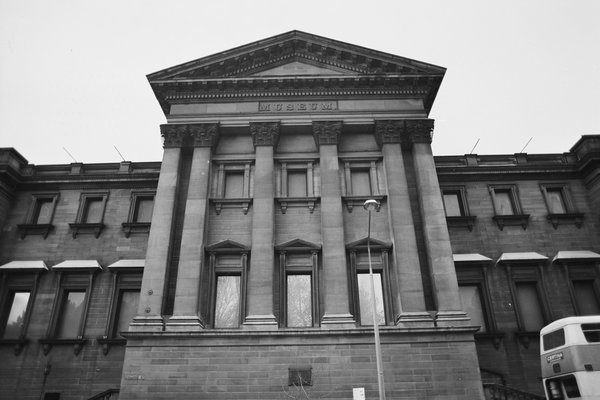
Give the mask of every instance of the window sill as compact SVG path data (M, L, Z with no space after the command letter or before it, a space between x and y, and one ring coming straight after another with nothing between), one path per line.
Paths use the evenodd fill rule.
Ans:
M446 219L448 227L468 228L469 231L472 231L474 224L476 220L476 216L447 216Z
M103 223L71 223L69 225L71 229L74 240L78 234L94 234L97 239L105 226Z
M252 198L229 198L217 199L214 198L209 201L214 204L216 213L218 215L220 215L223 208L241 208L245 216L248 212L249 208L252 203Z
M477 342L477 340L484 341L492 341L493 344L495 349L498 350L500 346L500 344L505 335L503 332L484 332L480 333L475 333L475 338Z
M122 223L122 228L125 234L126 239L127 238L133 233L149 233L151 224L150 222L126 222Z
M497 215L492 218L497 224L501 231L506 226L521 226L525 231L528 225L529 214L517 214L513 215Z
M352 213L354 207L363 207L365 201L372 199L377 200L381 205L386 199L386 195L358 195L356 196L343 196L342 199L346 206L349 213ZM380 208L375 211L379 212Z
M100 338L96 341L101 345L103 354L106 355L109 353L111 345L112 346L123 346L127 343L126 339L116 338L110 338L102 337L104 338Z
M50 224L17 224L17 228L20 234L21 239L24 239L28 235L42 235L45 240L50 232L54 229L54 225Z
M15 356L18 356L21 352L25 345L29 344L29 339L23 338L19 338L21 339L0 339L0 346L13 346L13 348Z
M547 218L554 228L557 229L559 224L573 224L579 229L581 228L583 221L584 213L564 213L562 214L547 214Z
M275 199L279 204L283 214L286 214L287 208L290 207L307 207L312 215L314 210L315 206L319 199L320 198L314 197L279 197Z
M80 338L82 339L39 339L38 341L42 344L44 356L45 354L46 356L54 345L73 345L74 354L77 356L80 352L83 347L87 342L87 339Z
M515 335L521 344L527 349L528 349L532 339L535 341L539 339L539 331L517 331L519 332L515 332Z

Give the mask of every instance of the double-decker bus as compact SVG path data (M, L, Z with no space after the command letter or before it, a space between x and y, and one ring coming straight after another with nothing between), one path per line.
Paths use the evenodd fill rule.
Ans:
M546 326L540 331L541 373L545 392L547 400L574 399L600 399L600 315L590 316L570 317L557 320Z

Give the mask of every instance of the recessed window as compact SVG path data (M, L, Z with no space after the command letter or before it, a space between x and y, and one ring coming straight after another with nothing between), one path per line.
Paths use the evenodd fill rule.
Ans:
M50 198L40 198L36 203L33 218L33 223L38 224L49 224L52 222L52 218L54 209L54 200Z
M291 274L287 276L287 327L310 327L313 325L312 312L312 288L311 275L307 274Z
M491 196L495 214L493 218L501 231L506 226L520 226L524 229L527 228L529 216L528 214L523 214L522 208L519 200L517 187L513 185L489 185L489 191Z
M287 181L288 197L307 197L307 175L306 171L298 170L291 170L287 172Z
M218 275L216 282L216 294L214 316L214 328L232 328L239 327L240 321L240 307L241 301L240 297L241 279L240 275Z
M378 325L385 325L385 314L382 282L381 273L373 273L374 287L374 294L371 286L370 275L364 272L357 274L358 293L360 312L360 325L373 325L374 321L373 314L373 301L375 304L375 319Z
M103 213L103 197L90 197L86 199L83 212L81 219L81 223L99 223L102 221Z
M581 227L583 219L583 213L577 213L570 193L569 186L563 183L554 183L550 184L541 184L540 186L548 212L547 218L556 230L558 225L567 223L574 224L579 228Z
M496 190L494 196L496 204L496 215L511 215L515 214L515 209L511 195L511 192L508 190Z
M472 325L480 326L479 332L484 333L488 331L484 309L483 299L480 286L476 284L459 284L459 292L464 311L465 311L471 320Z
M23 332L26 319L26 313L30 297L30 291L11 291L8 296L6 303L6 307L3 313L6 319L3 323L3 329L1 338L6 339L15 339L20 338Z
M460 197L460 192L448 192L444 191L443 198L446 216L464 216L465 214Z
M137 310L139 302L140 293L139 290L120 290L118 296L117 307L114 326L112 334L112 337L117 338L122 337L120 333L128 331L130 323L137 314Z
M53 228L52 224L59 193L44 193L42 194L33 194L31 203L25 223L17 226L21 235L21 238L25 238L28 235L35 234L42 235L45 239Z
M220 215L223 208L241 208L246 215L252 202L251 195L251 162L236 162L232 163L226 162L217 162L213 174L213 178L211 184L211 201L215 206L216 215Z
M79 337L80 327L82 321L84 310L86 293L85 290L66 290L63 294L63 298L56 329L55 338L60 339L70 339Z
M129 237L131 233L149 233L154 206L155 192L140 192L134 191L131 195L130 209L127 222L123 222L122 225L126 237Z
M243 197L243 178L244 176L242 172L227 172L225 176L225 186L224 197L229 199L234 198L239 198Z
M537 284L537 282L516 282L515 284L517 305L522 326L521 327L522 330L530 332L538 331L545 325L543 309L540 300Z
M135 210L133 217L133 222L144 223L151 222L153 209L154 205L154 197L139 197L136 203Z
M572 282L574 295L579 315L596 315L600 314L600 306L594 285L594 280L574 280Z
M567 211L565 203L561 189L556 188L552 188L547 190L548 207L550 212L555 214L566 213Z
M104 227L103 220L108 196L108 192L103 192L101 193L82 193L80 199L80 204L75 223L69 224L74 238L76 238L78 234L94 233L97 239Z
M363 170L353 169L351 172L351 194L357 196L368 195L372 195L371 187L371 183L370 174L369 170Z

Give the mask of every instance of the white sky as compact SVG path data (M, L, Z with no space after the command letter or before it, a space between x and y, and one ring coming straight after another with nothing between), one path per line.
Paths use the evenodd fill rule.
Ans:
M259 0L246 1L66 0L0 0L0 147L14 147L33 165L72 163L63 146L81 163L120 162L115 145L128 161L160 161L162 153L159 125L166 121L146 79L146 74L295 29L445 67L447 72L430 116L436 120L433 148L436 155L469 153L480 137L475 154L516 153L533 137L525 153L559 153L567 151L584 134L600 134L600 0L541 0L488 2L480 0L313 1Z

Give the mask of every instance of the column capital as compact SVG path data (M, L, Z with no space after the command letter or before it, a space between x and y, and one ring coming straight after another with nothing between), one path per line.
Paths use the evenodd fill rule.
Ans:
M166 148L189 147L209 147L213 148L216 144L218 139L218 124L164 124L160 126L163 141L163 147Z
M254 123L250 123L250 129L253 140L254 147L261 146L271 146L276 147L279 137L279 130L280 126L279 122L258 122Z
M342 121L313 121L312 125L313 129L313 134L315 141L318 146L323 145L335 145L339 144L342 128Z
M375 137L377 142L380 147L384 144L393 143L401 143L406 135L406 126L404 120L375 120Z
M431 143L433 134L434 124L434 119L418 119L410 120L410 119L405 121L406 131L410 143Z

